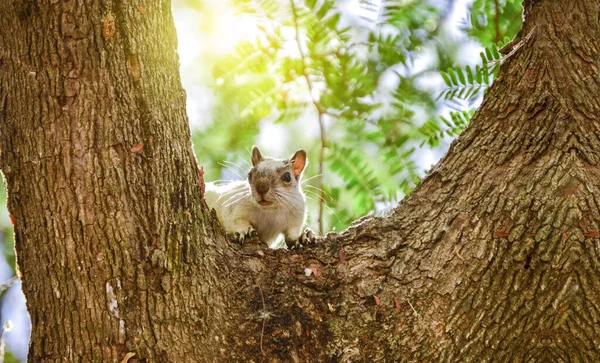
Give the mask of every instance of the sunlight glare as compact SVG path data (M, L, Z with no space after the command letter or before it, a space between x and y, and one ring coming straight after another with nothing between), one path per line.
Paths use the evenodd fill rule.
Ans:
M206 29L208 43L205 46L207 51L213 52L216 56L231 53L238 44L242 41L251 41L260 34L255 17L244 14L236 14L234 8L225 2L216 2L217 6L211 7L211 12L205 15L208 19L204 19L210 27Z

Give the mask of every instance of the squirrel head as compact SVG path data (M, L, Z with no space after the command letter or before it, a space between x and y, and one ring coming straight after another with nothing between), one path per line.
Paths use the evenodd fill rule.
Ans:
M300 188L300 182L302 173L308 162L306 153L303 149L299 149L288 159L276 159L267 157L263 157L258 147L253 145L252 154L252 164L253 166L248 174L248 180L254 202L264 208L274 208L281 206L293 208L299 201L303 203L304 198Z

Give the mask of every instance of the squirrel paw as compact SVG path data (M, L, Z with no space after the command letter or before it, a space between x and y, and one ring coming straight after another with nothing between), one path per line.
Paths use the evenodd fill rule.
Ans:
M297 238L299 239L291 240L285 240L286 244L289 249L297 249L303 246L305 246L312 245L316 243L316 236L314 232L310 229L306 228L302 234Z
M238 243L243 244L246 239L249 239L257 236L257 232L252 226L248 226L247 230L241 230L229 235L234 241Z

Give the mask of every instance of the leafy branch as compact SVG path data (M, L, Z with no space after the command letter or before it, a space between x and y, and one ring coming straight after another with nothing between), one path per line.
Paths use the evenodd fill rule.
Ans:
M452 49L459 49L439 31L445 18L441 10L421 1L361 1L364 10L349 22L333 0L233 0L240 10L257 18L260 33L255 40L239 44L235 51L217 64L213 71L218 99L214 112L219 122L207 130L212 141L197 142L196 147L213 155L216 143L230 149L241 149L253 142L262 123L287 122L295 131L290 147L315 143L311 150L318 150L318 162L309 164L307 174L317 176L303 185L318 197L309 200L309 219L323 233L326 228L342 229L352 220L369 213L379 213L407 194L418 182L421 172L412 152L420 145L436 146L444 138L455 136L467 125L473 110L456 110L440 118L440 110L447 102L468 101L470 107L485 91L493 80L502 60L495 45L490 42L482 54L482 64L474 67L456 67ZM445 83L444 89L435 93L421 84L432 73L440 73ZM501 5L500 30L502 34L513 34L504 22L504 15L513 13L508 0L499 0ZM432 49L438 60L415 72L415 65L423 54L430 54ZM312 117L316 136L303 132L306 127L297 120ZM484 0L475 0L473 7L493 15ZM495 27L486 27L487 35L494 37ZM393 78L396 85L384 87Z
M499 72L502 56L498 51L502 43L498 45L494 44L484 49L480 54L482 61L482 65L459 67L450 68L445 72L440 73L447 87L440 91L438 95L438 99L452 100L453 99L472 100L480 96L482 92L491 85Z

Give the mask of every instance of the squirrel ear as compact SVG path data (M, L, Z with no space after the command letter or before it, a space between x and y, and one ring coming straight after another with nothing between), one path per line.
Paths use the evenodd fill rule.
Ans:
M300 178L299 177L303 171L307 163L307 157L306 153L303 149L299 149L290 159L290 163L291 162L293 166L294 176L298 179Z
M263 160L263 158L259 149L255 144L252 149L252 165L255 166Z

